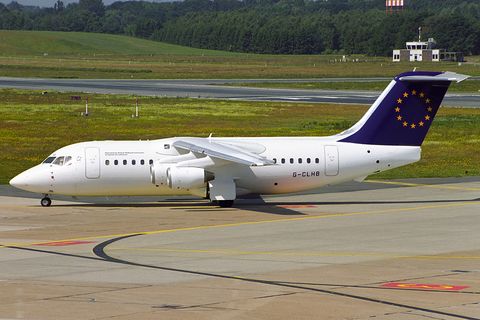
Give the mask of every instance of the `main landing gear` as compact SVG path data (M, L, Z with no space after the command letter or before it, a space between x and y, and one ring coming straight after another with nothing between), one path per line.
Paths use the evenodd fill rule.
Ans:
M42 200L41 198L41 204L43 207L47 207L51 205L52 201L46 194L45 196Z
M232 206L234 202L234 200L221 200L217 201L217 202L220 207L232 207Z

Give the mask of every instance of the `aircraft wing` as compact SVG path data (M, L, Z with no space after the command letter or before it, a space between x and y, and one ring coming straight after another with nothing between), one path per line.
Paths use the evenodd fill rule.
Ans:
M274 162L265 158L245 150L238 149L231 146L224 145L204 138L181 138L172 143L173 147L191 151L209 156L249 166L258 166L273 165Z

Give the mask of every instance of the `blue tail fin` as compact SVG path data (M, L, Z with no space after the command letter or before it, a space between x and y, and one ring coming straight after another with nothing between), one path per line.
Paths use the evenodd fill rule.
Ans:
M452 81L459 82L465 80L468 76L447 72L443 73L433 72L408 72L396 76L360 121L351 128L340 134L340 136L348 136L337 141L363 144L420 146L426 135L448 88Z

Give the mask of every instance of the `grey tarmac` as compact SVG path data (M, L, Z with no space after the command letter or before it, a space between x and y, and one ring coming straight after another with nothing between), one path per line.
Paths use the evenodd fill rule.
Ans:
M298 194L243 198L236 201L233 208L219 208L206 200L190 197L153 197L85 198L53 197L52 207L40 207L40 195L17 190L9 186L0 186L0 319L364 319L480 319L480 177L460 178L353 182Z
M226 80L213 79L209 80L142 80L74 79L53 79L0 77L0 88L5 88L60 91L67 92L82 92L86 94L102 93L109 94L128 94L140 96L183 97L207 99L224 99L237 100L318 103L353 104L372 105L382 91L340 90L314 90L279 88L269 88L234 86L227 86L221 85L227 83L283 82L303 82L308 81L317 82L360 81L385 81L385 88L391 79L382 78L368 79L357 79L353 78L343 79L283 79L267 80L263 79L257 80L246 79ZM442 103L444 107L480 108L480 93L451 93L447 92Z

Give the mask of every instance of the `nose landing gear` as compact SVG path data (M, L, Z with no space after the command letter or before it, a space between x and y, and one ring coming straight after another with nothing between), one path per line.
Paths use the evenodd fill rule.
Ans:
M46 194L45 196L42 200L41 198L41 204L43 207L47 207L51 205L52 201Z

